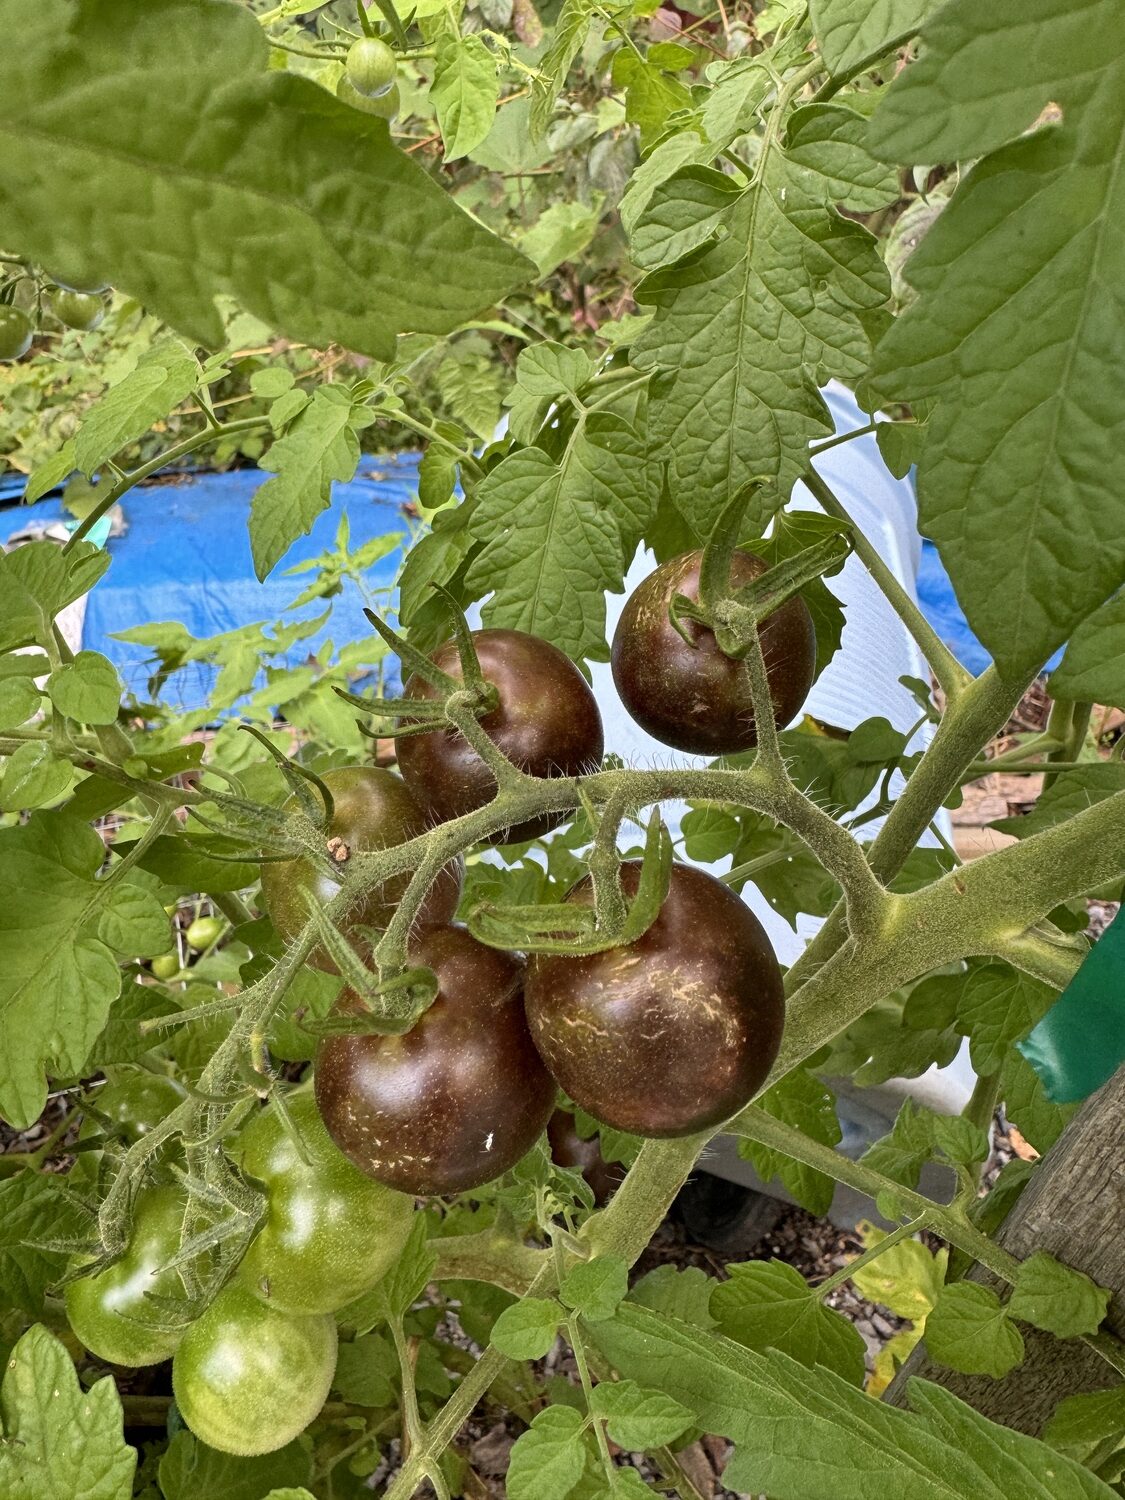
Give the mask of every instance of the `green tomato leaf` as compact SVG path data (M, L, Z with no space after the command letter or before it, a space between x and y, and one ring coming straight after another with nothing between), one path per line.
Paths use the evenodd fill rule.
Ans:
M102 904L97 927L97 935L109 948L126 957L151 958L167 951L171 941L169 918L162 903L154 893L129 880L111 883Z
M0 554L0 650L5 651L34 643L53 645L52 627L56 617L64 607L88 591L109 566L110 559L105 552L86 542L80 543L67 555L55 542L44 540L23 545L6 554Z
M532 81L532 102L529 125L531 138L536 141L542 138L550 121L554 106L572 64L585 43L596 8L595 0L564 0L554 25L551 43L538 61L536 74Z
M590 1411L606 1420L608 1432L615 1443L628 1451L645 1451L672 1442L693 1423L692 1413L679 1402L661 1392L643 1388L630 1379L617 1382L602 1382L594 1388Z
M402 1317L420 1297L431 1277L437 1260L436 1253L427 1247L427 1222L423 1213L415 1213L409 1237L398 1259L375 1290L375 1294L382 1307L383 1315L389 1319Z
M394 1405L396 1398L396 1383L399 1377L399 1362L393 1343L381 1335L372 1333L340 1345L332 1388L346 1401L358 1405L378 1408Z
M701 1429L733 1439L737 1449L723 1476L726 1488L781 1500L870 1500L876 1492L902 1500L1108 1500L1112 1491L1096 1476L1030 1438L990 1422L944 1390L917 1379L909 1384L912 1413L878 1402L828 1369L804 1366L777 1351L757 1354L727 1339L668 1319L626 1300L612 1319L592 1327L591 1339L622 1376L658 1388L690 1409Z
M839 103L803 106L790 116L787 127L786 150L790 160L814 172L823 179L832 201L844 204L853 212L873 212L898 200L901 195L898 173L886 163L876 161L867 148L868 121L863 115Z
M797 1067L768 1089L756 1103L769 1114L793 1126L823 1145L835 1147L842 1138L833 1091L807 1069ZM738 1148L740 1157L750 1162L765 1183L774 1178L810 1213L821 1216L829 1211L835 1192L835 1183L824 1174L755 1142L741 1140Z
M589 1321L598 1321L611 1316L628 1291L628 1275L626 1263L615 1254L596 1257L573 1267L562 1282L560 1296L563 1303Z
M925 1319L935 1304L943 1288L948 1261L948 1250L943 1249L934 1254L916 1239L905 1239L882 1252L877 1259L856 1270L851 1279L862 1296L883 1305L896 1316L919 1323ZM871 1226L861 1226L864 1230L864 1242L869 1245L885 1238L884 1232Z
M1044 1439L1058 1450L1073 1447L1084 1448L1112 1437L1125 1436L1125 1384L1119 1384L1107 1390L1084 1393L1064 1398L1055 1409L1044 1432Z
M167 992L157 986L136 984L126 979L118 996L112 1003L107 1020L80 1070L84 1076L99 1071L109 1065L140 1061L155 1045L157 1038L139 1032L140 1021L172 1014L180 1008Z
M652 391L651 430L658 434L674 501L697 531L707 533L731 495L757 475L777 476L780 488L770 496L766 490L752 519L764 523L808 463L808 444L834 430L817 385L829 376L858 378L867 365L869 345L862 318L887 301L888 277L869 232L828 208L826 181L773 148L761 159L758 179L736 199L717 223L724 236L678 264L654 272L636 288L637 301L655 306L655 319L631 348L637 367L661 372ZM695 214L693 178L684 182L682 216ZM670 203L680 190L681 172L661 189L662 201Z
M620 218L627 234L633 240L639 223L656 189L689 163L704 165L712 159L714 152L696 132L684 131L671 135L657 146L634 171L619 205ZM769 83L768 76L761 69L768 89Z
M855 1327L839 1313L825 1306L797 1270L777 1260L732 1265L730 1279L716 1286L711 1298L711 1310L721 1333L752 1350L772 1348L788 1354L805 1366L824 1365L855 1385L863 1384L866 1345Z
M940 0L812 0L810 11L815 34L826 62L834 75L845 72L869 56L874 57L895 45L899 45L920 27L928 12L935 9Z
M284 1495L287 1482L310 1478L311 1454L298 1440L273 1453L252 1458L241 1458L216 1451L201 1443L185 1429L174 1435L159 1465L159 1481L165 1500L258 1500L280 1486Z
M564 1500L581 1478L586 1461L586 1450L581 1438L584 1423L582 1415L571 1407L554 1404L537 1415L529 1429L521 1435L512 1449L506 1484L509 1500Z
M1046 791L1041 794L1029 814L994 820L989 826L1000 832L1021 838L1032 835L1063 821L1099 801L1125 789L1125 763L1115 760L1104 762L1092 762L1061 773Z
M7 49L0 72L0 187L6 203L5 234L11 246L41 263L104 277L196 342L216 348L224 341L223 321L213 298L220 291L288 337L322 347L332 340L377 359L391 358L399 331L446 334L528 277L531 268L518 254L461 211L417 163L392 145L386 123L355 111L309 79L270 68L270 45L255 16L241 6L188 0L113 0L75 7L66 0L12 0L5 20L22 45Z
M1024 1355L1023 1338L992 1290L974 1282L962 1281L944 1287L926 1321L925 1343L933 1359L965 1374L986 1375L999 1379L1022 1362Z
M0 682L0 731L15 728L27 722L40 709L41 693L29 679L21 677L11 677Z
M469 566L467 585L479 595L493 594L481 612L487 624L518 629L546 638L576 659L605 657L605 592L621 590L625 571L653 506L648 486L645 443L620 416L596 411L578 422L558 463L539 447L510 453L479 485L469 524L473 536L484 544Z
M897 77L872 121L870 145L882 160L921 163L979 158L912 256L905 273L919 297L892 325L876 349L871 386L877 400L936 401L918 475L920 527L939 549L969 622L1004 672L1035 670L1119 586L1125 567L1125 533L1116 522L1118 499L1100 480L1119 459L1114 430L1125 392L1122 366L1112 352L1125 333L1125 309L1092 291L1125 277L1125 251L1114 227L1125 217L1125 187L1116 166L1125 147L1125 15L1115 0L1095 0L1078 11L1039 0L998 16L973 0L952 0L926 25L921 58ZM1063 118L1024 135L1051 102Z
M971 1062L977 1073L986 1076L999 1071L1012 1044L1026 1036L1058 998L1057 992L1045 984L1004 964L993 963L971 969L959 996L957 1016L958 1030L969 1037Z
M105 1376L85 1391L80 1387L75 1369L63 1345L44 1327L37 1325L22 1336L8 1359L0 1394L3 1440L0 1444L0 1491L14 1500L58 1500L64 1496L84 1500L130 1500L137 1453L124 1442L121 1402L111 1376Z
M522 1360L541 1358L551 1347L556 1337L559 1324L564 1316L563 1308L553 1299L525 1297L502 1311L492 1327L491 1343L510 1358Z
M1008 1118L1041 1155L1055 1143L1077 1106L1073 1104L1055 1104L1045 1094L1041 1080L1030 1064L1015 1047L1007 1052L1001 1069L1000 1092Z
M61 666L53 672L45 688L54 706L67 717L81 723L96 725L112 724L116 721L122 695L122 684L114 666L103 654L93 651L79 651L72 661Z
M1070 639L1061 662L1049 678L1048 689L1052 697L1125 708L1125 593L1090 614L1076 629Z
M200 368L192 353L177 339L167 337L142 354L133 370L104 394L84 416L74 442L74 466L89 477L119 450L146 434L153 424L165 418L196 389L200 376Z
M577 202L556 202L545 208L533 225L520 235L520 250L534 261L541 277L546 277L562 263L577 259L589 245L597 228L601 198L599 194L597 205L590 206Z
M1064 1264L1045 1251L1037 1251L1022 1263L1007 1309L1009 1314L1061 1338L1069 1338L1096 1332L1106 1316L1111 1293L1097 1286L1090 1277Z
M36 1248L36 1242L63 1241L80 1237L88 1223L69 1193L64 1176L25 1171L0 1183L0 1304L17 1307L34 1317L42 1314L44 1294L66 1265L64 1255Z
M677 1268L671 1264L657 1267L640 1278L629 1291L629 1299L643 1306L705 1329L713 1328L716 1322L710 1310L710 1298L718 1283L697 1267Z
M928 429L924 423L915 421L880 421L876 429L875 435L881 456L889 471L898 479L904 479L914 465L918 463L924 448Z
M444 143L444 161L449 162L465 156L476 148L489 133L495 116L499 84L496 58L480 35L444 36L438 40L434 73L430 94Z
M0 782L0 812L17 812L43 807L62 798L70 788L74 779L74 771L70 762L55 755L50 745L44 741L31 741L22 745L6 759Z
M891 1132L868 1148L860 1159L863 1164L911 1189L917 1189L921 1168L933 1153L935 1116L931 1111L916 1105L908 1098L903 1102Z

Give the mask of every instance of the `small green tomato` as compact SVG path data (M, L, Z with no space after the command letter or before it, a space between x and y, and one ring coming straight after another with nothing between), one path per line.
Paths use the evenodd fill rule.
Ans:
M151 971L156 978L163 980L171 979L181 971L181 964L179 956L174 950L151 959L150 965Z
M0 361L12 361L20 359L30 349L33 339L33 327L28 315L19 308L3 305L0 309Z
M348 53L346 61L346 76L356 92L367 98L377 98L386 94L394 83L397 69L397 59L392 49L381 39L373 37L362 37L353 44Z
M192 949L199 951L209 948L222 934L224 927L222 919L215 916L199 916L192 921L186 932L186 940Z
M103 320L105 309L101 296L66 290L59 290L52 299L52 309L57 319L71 329L84 332L95 330Z

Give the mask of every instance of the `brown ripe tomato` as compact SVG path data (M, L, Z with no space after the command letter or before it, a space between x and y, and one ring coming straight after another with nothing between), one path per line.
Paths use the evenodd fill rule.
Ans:
M592 692L579 670L561 650L537 637L505 628L474 631L473 639L484 677L497 690L499 706L480 717L481 728L509 759L528 774L537 777L574 776L598 767L604 750L602 720ZM496 778L458 731L446 727L430 733L400 737L395 741L399 766L408 787L437 820L447 821L484 807L496 795ZM569 814L543 814L492 836L491 843L518 842L541 836ZM458 682L462 675L456 645L449 640L432 654L433 663ZM408 680L404 691L407 698L437 699L440 691L415 675Z
M511 956L478 943L463 927L450 926L427 929L412 940L411 960L434 970L440 988L436 999L407 1034L336 1036L321 1040L316 1058L315 1093L324 1124L342 1152L374 1179L413 1195L462 1193L490 1181L512 1167L532 1147L551 1115L556 1091L531 1042L523 1012L521 964Z
M693 551L662 564L638 586L624 606L612 643L612 673L620 698L633 720L662 743L683 751L714 756L752 749L758 741L745 663L725 655L708 626L687 619L681 622L694 644L687 643L670 620L670 608L677 593L697 602L702 551ZM817 641L811 615L801 596L795 594L759 623L759 633L777 725L784 726L799 712L813 682ZM735 551L730 578L734 588L742 588L766 572L769 564L749 552Z
M700 869L675 864L666 901L653 925L633 944L584 957L536 955L530 961L524 999L532 1037L550 1072L569 1096L588 1113L613 1128L647 1137L684 1136L718 1125L750 1101L764 1081L779 1049L784 1017L782 973L760 922L734 892ZM641 862L627 862L622 869L622 886L630 896L636 892ZM592 890L588 877L567 898L590 905Z
M331 770L322 777L334 800L334 814L325 836L337 857L387 848L424 833L431 824L402 779L384 768L360 766ZM292 941L307 923L307 901L311 897L324 906L339 892L339 885L304 858L262 864L262 897L276 931L287 941ZM371 944L358 929L384 930L408 885L411 872L407 871L374 888L348 918L341 930L365 961L371 957ZM462 866L459 860L446 866L427 894L416 920L416 926L446 922L452 917L460 896ZM337 971L328 954L318 947L308 959L313 966L331 972ZM297 811L296 797L285 804L286 811Z

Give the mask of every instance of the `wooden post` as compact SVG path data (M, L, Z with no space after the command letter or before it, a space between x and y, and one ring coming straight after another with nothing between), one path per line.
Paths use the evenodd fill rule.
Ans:
M1113 1292L1105 1327L1125 1338L1125 1065L1078 1112L1038 1168L996 1238L1018 1259L1043 1249ZM1021 1323L1026 1349L1026 1360L1002 1380L956 1373L929 1360L923 1339L889 1387L885 1399L898 1406L906 1406L906 1378L917 1375L947 1388L987 1417L1012 1428L1039 1436L1058 1403L1068 1395L1110 1387L1120 1380L1107 1363L1076 1340L1062 1340ZM1006 1296L1006 1287L977 1264L968 1276Z

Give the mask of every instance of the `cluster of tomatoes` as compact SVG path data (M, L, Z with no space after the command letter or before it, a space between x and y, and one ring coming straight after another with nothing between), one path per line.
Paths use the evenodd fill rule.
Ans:
M453 919L462 887L460 862L443 870L419 909L410 938L410 958L437 976L437 998L406 1034L340 1033L321 1039L314 1067L314 1094L300 1088L286 1101L302 1152L273 1104L245 1127L232 1150L243 1172L266 1196L266 1215L234 1278L186 1332L168 1314L183 1288L170 1261L179 1246L186 1204L180 1186L151 1188L138 1205L126 1256L66 1288L71 1326L88 1348L108 1361L142 1366L172 1357L176 1401L190 1428L211 1447L246 1455L282 1446L313 1420L327 1395L337 1357L335 1313L380 1280L406 1242L415 1196L464 1193L498 1177L528 1152L552 1118L558 1087L601 1123L643 1136L680 1136L716 1126L754 1096L778 1053L783 1020L781 972L761 926L737 894L699 869L675 864L662 910L640 940L588 956L518 955L483 945ZM698 590L698 553L661 566L629 599L613 644L613 672L622 699L637 721L669 745L716 754L755 744L753 713L741 665L723 654L704 625L688 624L691 645L669 621L672 598ZM601 718L587 682L564 654L542 640L509 630L481 630L472 639L491 702L479 726L510 761L534 777L575 776L598 766L604 749ZM396 741L400 776L376 766L335 770L323 777L334 803L325 838L338 857L390 847L490 803L497 789L492 772L457 730L411 729ZM776 718L788 721L811 685L815 644L809 613L799 597L781 606L759 627ZM262 895L278 933L290 940L306 925L310 899L326 904L340 887L307 859L263 864ZM373 889L346 918L341 932L369 960L372 934L385 928L410 879L404 873ZM560 814L519 824L495 836L494 843L535 838L562 819ZM458 648L450 641L431 657L446 678L463 680ZM764 570L761 560L737 553L732 576L736 587ZM440 690L416 674L405 684L406 699L439 699ZM629 861L621 869L625 895L636 893L641 866ZM343 1015L362 1010L363 1001L346 988L337 1006ZM588 878L566 899L592 903ZM331 955L317 948L309 962L331 972Z
M48 293L46 304L52 314L64 327L83 332L95 330L102 321L105 311L104 293L108 290L106 284L84 285L52 274L48 276ZM0 294L0 362L20 360L30 349L35 335L36 326L31 313L12 301L4 299L4 295L14 296L21 277L12 279Z

